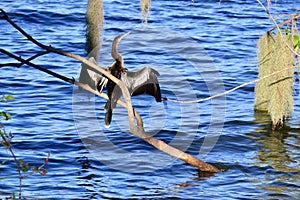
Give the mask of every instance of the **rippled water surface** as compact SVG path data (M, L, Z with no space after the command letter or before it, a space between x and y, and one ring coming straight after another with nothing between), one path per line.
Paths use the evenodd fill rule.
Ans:
M300 193L300 125L298 120L300 116L300 106L295 106L295 111L286 128L280 131L271 131L268 117L253 112L254 85L249 85L231 93L225 97L196 104L181 104L169 102L158 103L148 96L133 97L133 104L144 120L146 130L158 138L224 170L224 172L210 175L200 173L194 168L160 152L129 133L125 109L119 107L115 110L111 129L105 129L103 124L105 100L86 93L73 86L25 65L20 68L7 67L1 68L0 93L13 95L15 100L5 104L4 110L12 114L12 120L4 124L6 130L14 132L13 145L17 157L37 166L41 164L50 150L51 156L47 166L48 174L43 177L36 175L23 179L23 196L28 198L71 199L132 198L230 199L300 199ZM203 98L232 88L240 84L253 80L257 77L256 54L256 44L258 37L274 26L257 1L197 1L193 4L189 1L175 0L177 1L153 1L147 27L140 22L139 1L104 1L105 19L105 29L100 61L101 66L108 66L113 61L110 56L110 47L113 37L131 30L130 35L121 41L119 48L124 57L126 67L131 70L144 66L151 66L160 72L159 80L163 96L175 99L192 100ZM73 0L69 1L50 0L46 1L15 1L1 0L0 5L16 23L41 42L86 57L84 50L85 42L85 21L86 1ZM1 47L25 58L40 50L26 40L4 20L0 20L0 35ZM71 78L78 77L81 65L78 61L54 54L49 54L32 61L41 66ZM0 168L0 198L18 192L18 177L12 160L8 151L1 147L0 154L0 162L7 160ZM289 0L284 1L279 0L272 4L272 14L293 13L300 6L300 2ZM14 61L0 53L0 64ZM299 96L295 94L295 105L299 101Z

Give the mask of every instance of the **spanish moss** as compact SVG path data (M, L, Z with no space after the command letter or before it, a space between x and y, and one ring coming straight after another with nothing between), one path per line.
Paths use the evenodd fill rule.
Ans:
M97 62L99 58L99 51L101 46L100 35L103 35L104 25L104 17L103 4L102 0L89 0L87 5L86 22L86 46L85 48L88 55L88 57L94 57L96 61Z
M141 0L140 5L142 16L143 23L147 24L148 20L148 17L150 9L151 4L151 0Z

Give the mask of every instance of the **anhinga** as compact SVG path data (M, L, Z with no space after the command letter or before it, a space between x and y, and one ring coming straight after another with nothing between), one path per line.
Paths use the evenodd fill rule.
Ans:
M131 96L142 94L149 94L155 98L157 102L161 102L161 93L159 84L157 78L159 74L157 71L149 67L145 67L135 72L128 71L124 66L122 55L117 51L118 44L121 39L130 33L126 33L115 37L113 41L112 46L111 54L115 61L107 70L114 76L119 79L123 81L127 87ZM107 83L103 79L99 80L97 89L101 91L105 83L106 83L106 87L107 93L109 98L105 106L106 113L104 121L106 127L109 127L111 122L112 116L112 112L116 105L122 94L121 89L112 81L108 79Z

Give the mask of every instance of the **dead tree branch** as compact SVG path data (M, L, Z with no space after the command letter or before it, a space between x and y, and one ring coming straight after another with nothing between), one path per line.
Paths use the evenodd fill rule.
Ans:
M282 73L282 72L296 68L300 68L300 66L292 66L285 68L281 70L277 71L274 72L257 79L244 83L233 88L222 93L219 93L215 95L205 98L201 99L188 101L183 100L179 100L167 98L164 99L173 102L185 104L198 103L210 100L211 99L216 98L222 96L223 96L232 92L248 85L256 83L268 78L269 78L275 75Z
M264 10L270 19L274 24L279 33L284 40L284 41L286 45L292 53L293 52L296 56L300 56L299 55L287 42L287 39L286 38L282 33L281 29L280 28L280 24L279 26L277 22L270 12L269 9L266 8L260 0L257 0L258 2Z
M0 19L4 19L8 22L31 42L43 49L48 53L54 53L75 59L87 65L92 70L96 72L104 75L108 78L114 82L121 88L122 92L125 102L119 100L118 102L121 106L125 107L128 111L128 120L130 128L130 132L158 149L191 165L197 168L201 171L210 172L219 172L220 170L211 165L200 160L167 144L164 142L153 137L144 131L143 122L140 116L133 108L131 102L131 97L127 88L124 83L120 80L111 75L109 72L90 61L80 56L54 48L50 46L47 46L41 43L36 40L17 25L8 17L4 10L0 9L0 15L1 13ZM25 64L62 80L69 83L74 84L94 94L102 97L108 99L107 95L99 92L93 89L89 86L76 81L39 66L31 62L31 61L39 55L36 55L26 60L7 51L0 48L0 52L5 54L21 63L21 64ZM135 117L137 121L137 126L134 122Z
M20 62L18 63L8 63L0 64L0 68L3 67L11 66L19 68L20 67L25 63ZM45 55L49 53L48 51L42 51L44 52L40 52L27 59L27 61L31 61L41 56ZM5 52L2 53L6 54Z

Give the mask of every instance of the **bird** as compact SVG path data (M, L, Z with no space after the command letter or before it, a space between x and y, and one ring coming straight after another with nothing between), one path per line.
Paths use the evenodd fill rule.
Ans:
M134 96L142 94L147 94L153 96L157 102L161 102L162 100L160 86L158 82L157 76L159 76L159 73L151 67L144 67L136 71L130 71L124 67L124 63L122 55L118 51L118 44L122 38L131 33L130 32L122 34L115 37L112 44L111 55L114 60L115 60L110 67L106 69L115 77L123 81L129 92L131 96ZM99 80L97 88L98 90L102 90L104 84L106 83L106 87L108 98L104 108L105 108L106 112L104 120L104 124L106 128L109 128L111 123L112 117L112 112L121 96L122 96L122 92L120 88L112 81L109 78L107 81Z

